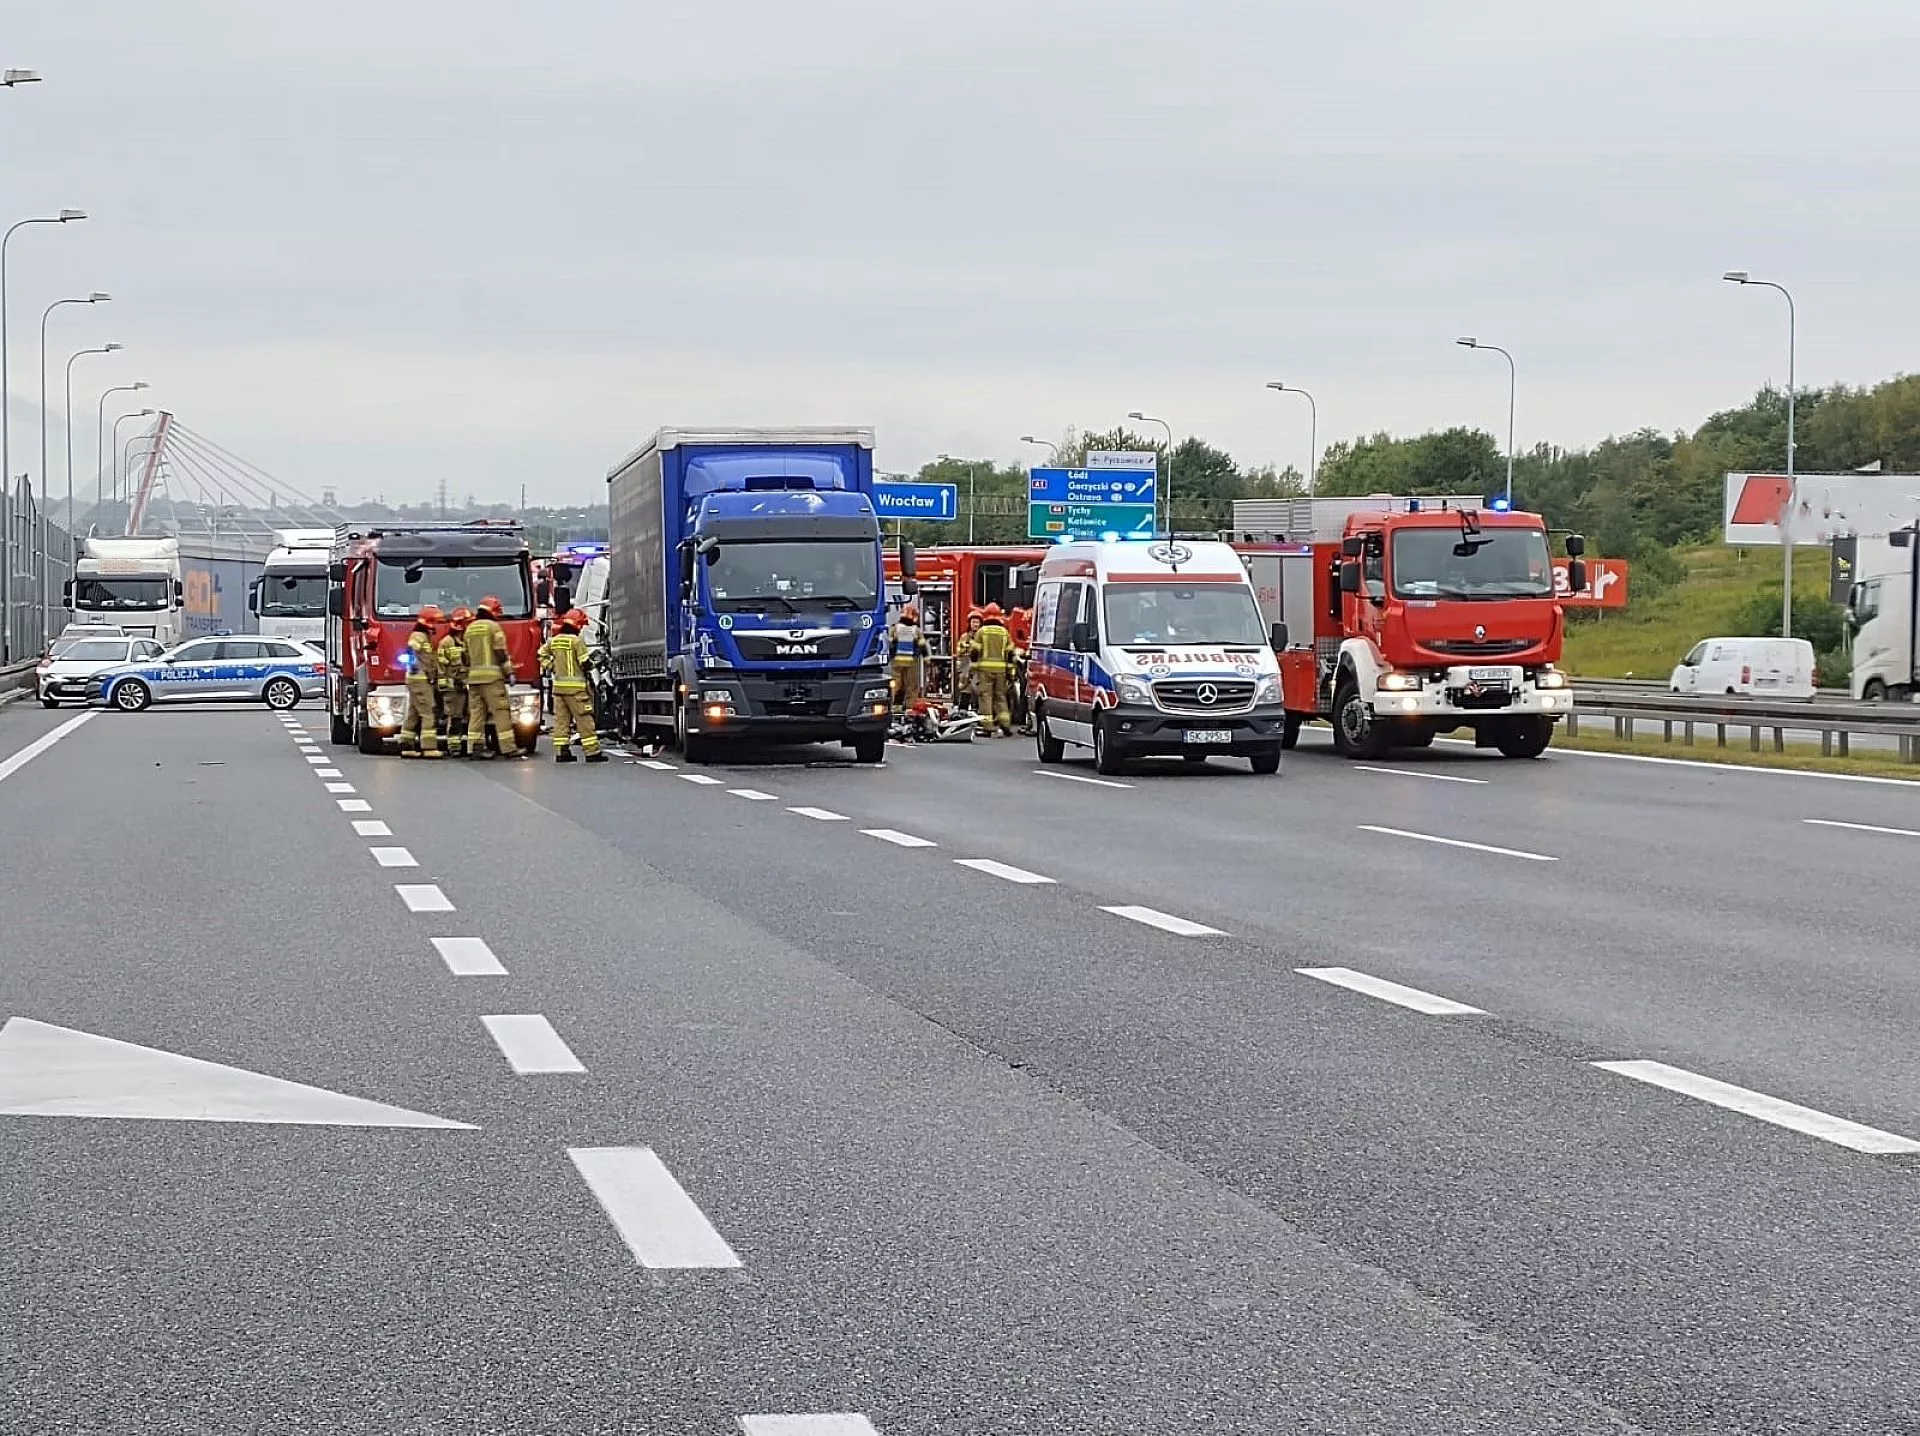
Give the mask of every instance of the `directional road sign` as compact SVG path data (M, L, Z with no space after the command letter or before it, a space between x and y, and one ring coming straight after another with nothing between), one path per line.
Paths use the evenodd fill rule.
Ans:
M958 489L956 484L875 481L871 497L878 517L885 519L906 519L946 522L955 520L958 515Z
M1034 468L1030 474L1030 503L1125 504L1152 507L1157 496L1156 477L1154 469L1102 469Z
M1078 504L1029 502L1029 533L1031 537L1055 541L1065 538L1101 538L1111 533L1123 539L1150 539L1156 535L1156 512L1153 504Z

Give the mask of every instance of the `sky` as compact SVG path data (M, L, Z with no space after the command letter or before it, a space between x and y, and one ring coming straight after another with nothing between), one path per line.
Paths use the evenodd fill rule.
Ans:
M1304 386L1318 399L1318 440L1473 424L1505 440L1508 371L1499 356L1453 345L1470 334L1515 354L1519 448L1687 426L1787 378L1786 302L1719 281L1731 267L1788 284L1798 304L1798 382L1870 383L1908 368L1920 310L1909 257L1920 226L1920 91L1901 81L1920 34L1912 0L1617 0L1603 7L1516 0L1372 0L1361 6L1274 0L544 0L335 0L297 7L244 0L20 0L0 30L0 65L35 68L45 82L0 92L0 224L76 206L87 222L19 230L8 251L12 470L38 470L38 323L51 299L105 289L110 305L61 307L51 318L54 474L60 475L59 379L67 353L111 340L126 348L76 365L76 466L91 475L98 390L144 378L149 401L303 493L422 501L440 484L493 501L598 502L607 468L662 425L871 424L881 469L910 471L941 453L1032 461L1019 436L1112 426L1139 408L1255 464L1307 467L1308 409L1266 381Z

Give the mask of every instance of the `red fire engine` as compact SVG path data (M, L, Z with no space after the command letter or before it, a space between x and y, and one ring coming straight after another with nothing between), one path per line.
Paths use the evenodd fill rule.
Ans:
M1294 643L1280 658L1286 711L1285 746L1292 747L1302 724L1318 716L1331 721L1336 749L1349 757L1378 758L1394 747L1426 747L1439 733L1471 728L1477 745L1516 758L1540 755L1574 698L1567 678L1557 667L1566 628L1545 523L1539 515L1490 510L1473 499L1297 499L1286 506L1285 529L1265 536L1237 535L1267 619L1286 623ZM1567 538L1566 583L1576 592L1585 587L1584 540L1573 534Z
M931 652L926 684L929 693L948 694L960 639L965 635L968 612L996 603L1010 616L1014 609L1031 609L1039 566L1049 550L1045 544L1018 545L939 546L916 550L915 571L919 590L910 599L919 607L921 624ZM889 551L884 558L884 573L889 592L898 599L901 589L898 551ZM900 605L896 600L889 605L895 613Z
M534 609L529 547L519 522L486 520L459 524L379 522L338 527L330 555L326 650L329 664L328 705L332 743L356 745L362 753L381 753L398 733L406 713L407 640L420 608L431 603L449 615L457 608L477 609L483 597L499 598L511 662L509 698L514 727L511 739L528 753L537 745L542 707L538 652L542 637ZM510 735L494 735L503 746Z

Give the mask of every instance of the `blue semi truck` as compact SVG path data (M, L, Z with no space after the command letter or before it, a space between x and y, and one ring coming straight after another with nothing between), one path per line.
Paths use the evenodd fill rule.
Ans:
M851 747L861 763L883 759L890 717L886 600L881 571L881 530L873 505L873 434L869 429L794 428L718 430L664 429L608 473L610 524L604 611L605 711L615 729L641 741L665 737L695 763L713 761L735 744L830 741Z

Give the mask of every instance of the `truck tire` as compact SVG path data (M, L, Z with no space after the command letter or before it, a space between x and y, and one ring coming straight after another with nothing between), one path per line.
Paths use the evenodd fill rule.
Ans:
M1554 725L1549 719L1535 717L1523 717L1511 720L1496 741L1496 747L1503 756L1510 759L1533 759L1538 757L1549 747Z
M1385 726L1377 721L1351 674L1342 677L1336 688L1332 718L1335 748L1341 755L1351 759L1373 760L1384 756L1388 748Z
M354 740L353 730L348 719L329 710L329 735L331 744L335 746L350 746Z
M882 763L885 759L887 735L884 731L877 734L865 734L857 736L851 743L857 763L872 765Z
M1126 763L1126 753L1124 747L1110 737L1107 724L1101 715L1095 714L1092 728L1094 766L1097 772L1104 775L1115 775L1124 771Z
M1302 714L1288 713L1283 716L1280 748L1290 751L1296 748L1299 735L1305 720Z
M1863 690L1862 696L1863 701L1877 703L1886 701L1887 695L1886 687L1879 678L1868 681Z
M1425 724L1411 724L1404 729L1399 741L1401 746L1418 749L1430 748L1434 742L1437 735L1437 730Z
M384 754L386 746L384 738L375 730L365 723L363 713L357 706L352 721L352 730L355 747L360 754L368 756L378 756Z
M1269 775L1278 773L1281 767L1283 747L1279 743L1249 755L1249 761L1252 773L1259 775Z

